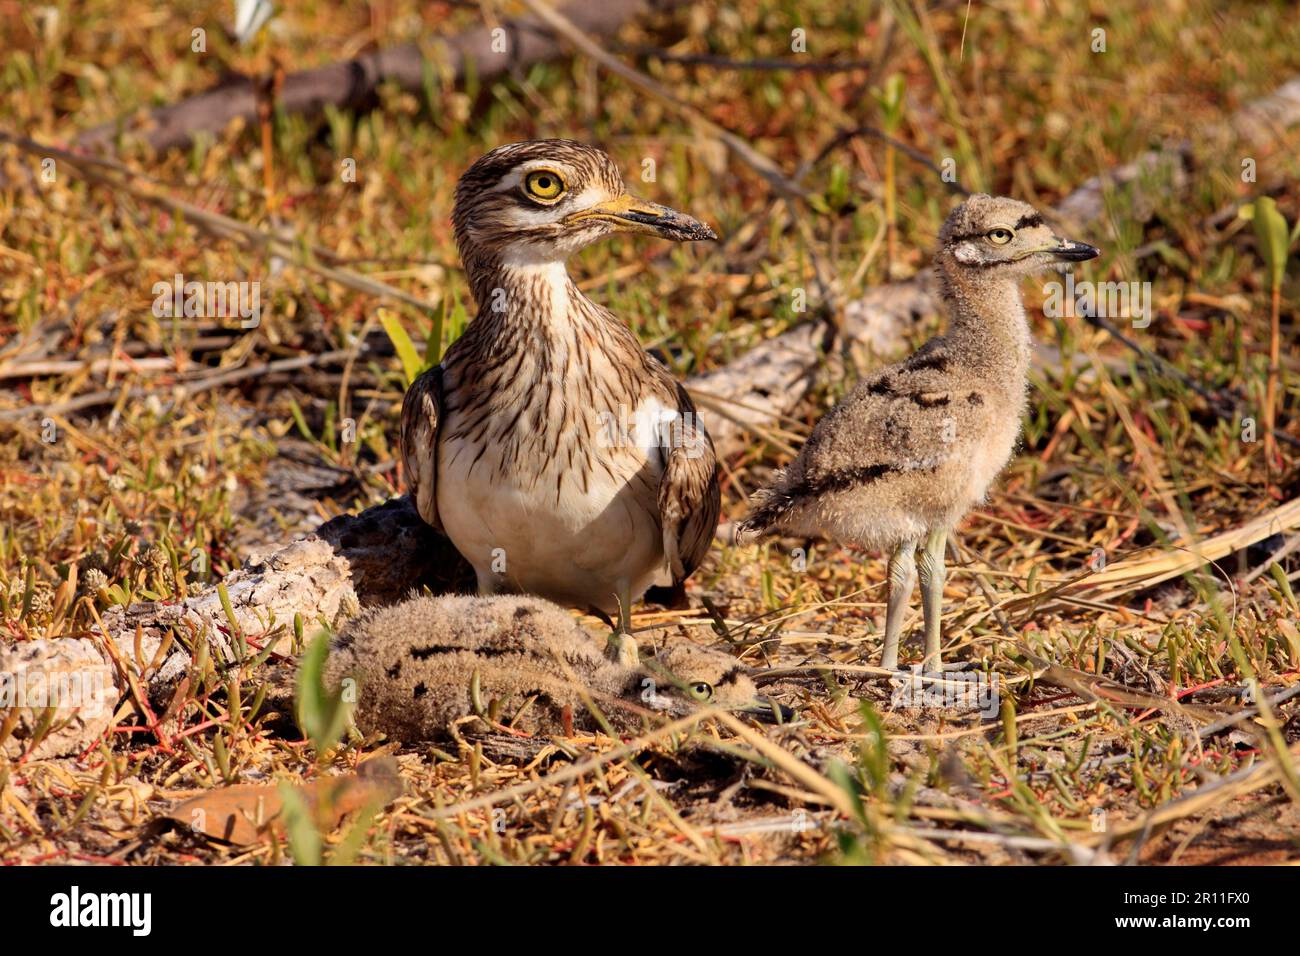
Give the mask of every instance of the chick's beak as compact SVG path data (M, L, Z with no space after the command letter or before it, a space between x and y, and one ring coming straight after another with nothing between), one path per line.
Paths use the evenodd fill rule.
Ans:
M1100 255L1100 250L1089 244L1067 239L1059 238L1057 244L1047 250L1057 261L1084 261L1094 259Z
M771 698L759 696L754 698L751 702L740 708L739 712L755 717L760 720L771 723L783 724L795 719L796 713L792 708L781 704Z
M611 223L621 231L650 234L677 241L715 240L717 236L713 229L693 218L669 208L637 198L628 194L623 195L578 212L568 218L570 223L593 218Z

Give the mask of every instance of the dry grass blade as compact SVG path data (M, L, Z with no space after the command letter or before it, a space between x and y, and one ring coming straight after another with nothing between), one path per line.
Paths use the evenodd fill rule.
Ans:
M1075 587L1075 593L1092 594L1110 597L1140 588L1151 587L1221 559L1275 535L1300 527L1300 499L1295 499L1276 507L1236 528L1217 534L1198 543L1153 557L1125 559L1114 563L1080 581Z

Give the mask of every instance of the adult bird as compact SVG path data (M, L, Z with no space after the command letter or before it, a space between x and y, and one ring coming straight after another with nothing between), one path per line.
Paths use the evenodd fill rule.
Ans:
M455 237L478 313L441 362L411 383L402 409L402 451L407 483L421 518L447 536L475 569L479 593L524 592L618 618L610 643L611 656L633 660L637 649L630 635L630 605L653 584L679 588L707 554L721 503L714 448L684 389L615 315L583 294L566 271L571 254L613 233L647 234L678 241L716 239L714 231L691 217L630 195L608 154L579 142L551 139L503 145L477 160L457 183L453 218Z
M971 508L980 503L1017 444L1025 409L1032 342L1019 287L1023 277L1035 272L1097 257L1096 247L1057 236L1034 207L1013 199L976 194L954 209L940 231L935 267L950 320L947 334L930 340L904 362L878 370L864 379L820 420L795 460L755 497L755 505L740 525L744 532L780 532L800 536L824 535L833 541L889 551L889 587L882 666L896 670L901 629L917 574L916 551L921 550L920 574L925 632L925 665L941 670L941 625L946 537Z

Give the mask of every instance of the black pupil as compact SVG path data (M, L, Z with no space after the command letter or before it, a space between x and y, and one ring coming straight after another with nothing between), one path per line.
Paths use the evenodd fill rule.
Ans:
M543 190L548 190L551 186L551 180L547 177L540 177L537 181L538 186Z

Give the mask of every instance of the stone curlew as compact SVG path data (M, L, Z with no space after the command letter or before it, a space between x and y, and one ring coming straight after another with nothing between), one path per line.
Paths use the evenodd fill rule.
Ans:
M896 670L900 632L916 576L916 549L922 548L920 563L927 669L941 670L941 620L946 536L972 507L983 501L990 485L1009 459L1018 439L1027 399L1027 373L1033 345L1019 287L1023 276L1050 267L1097 257L1099 249L1056 236L1033 207L1011 198L973 195L951 213L940 232L934 263L950 320L947 334L929 341L907 360L869 375L821 419L794 461L758 494L741 530L825 537L841 543L889 551L889 589L882 666Z
M706 704L762 717L789 716L789 711L760 697L746 670L730 655L682 644L632 667L610 659L568 612L544 600L525 596L421 596L366 613L347 624L334 639L326 667L326 682L334 687L349 676L356 681L355 724L364 733L382 732L405 742L443 737L461 721L476 718L533 734L556 735L572 730L595 731L602 727L586 703L591 700L617 730L637 730L650 715L682 716Z
M477 160L458 182L453 216L456 240L479 313L438 366L422 374L409 388L402 410L402 452L409 490L423 520L444 533L475 568L479 593L522 592L618 617L610 651L633 662L636 646L629 636L630 604L655 584L679 588L707 554L721 506L714 449L685 391L616 316L584 295L569 276L565 263L574 252L614 232L634 232L683 241L717 238L711 229L688 216L629 195L611 158L597 148L564 139L503 145Z

